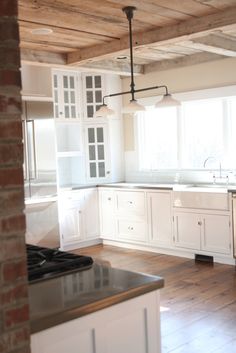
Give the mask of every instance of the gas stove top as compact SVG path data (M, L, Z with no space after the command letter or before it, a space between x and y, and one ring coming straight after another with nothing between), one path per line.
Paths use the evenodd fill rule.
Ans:
M90 268L93 263L93 259L88 256L83 256L69 253L53 249L31 245L27 244L27 256L28 274L28 278L30 283L34 283L43 280L50 279L54 277L60 276L71 272L84 270Z

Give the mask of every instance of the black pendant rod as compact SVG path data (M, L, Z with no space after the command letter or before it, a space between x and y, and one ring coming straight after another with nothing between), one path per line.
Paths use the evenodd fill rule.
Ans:
M127 6L122 9L125 13L127 17L129 24L129 36L130 54L130 63L131 77L131 81L130 85L131 91L130 91L132 99L130 100L134 101L135 100L134 96L135 90L134 76L133 69L133 48L132 29L132 25L133 13L136 9L136 7L131 6Z

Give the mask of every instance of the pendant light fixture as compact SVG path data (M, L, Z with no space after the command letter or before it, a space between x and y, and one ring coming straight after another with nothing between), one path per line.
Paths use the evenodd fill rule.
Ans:
M145 107L138 103L135 97L135 93L151 90L163 88L165 89L165 93L160 101L156 103L155 107L175 106L179 106L181 103L172 97L172 96L168 91L167 85L154 86L140 89L135 89L133 63L133 49L132 28L132 24L133 14L137 7L130 6L126 6L122 10L126 15L129 25L129 36L130 58L130 90L122 92L106 95L103 98L103 103L95 113L94 116L97 117L104 117L115 114L113 110L109 108L105 102L106 98L130 94L131 98L129 104L124 107L123 112L126 113L135 113L141 111L145 111Z

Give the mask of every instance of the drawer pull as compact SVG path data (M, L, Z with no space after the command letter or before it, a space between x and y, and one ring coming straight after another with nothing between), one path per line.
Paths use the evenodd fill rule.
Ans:
M133 202L132 201L128 201L129 204L133 204Z
M198 221L198 225L201 226L202 224L202 222L200 221Z
M133 227L128 226L129 231L130 230L133 230Z
M108 201L111 201L111 197L108 197Z

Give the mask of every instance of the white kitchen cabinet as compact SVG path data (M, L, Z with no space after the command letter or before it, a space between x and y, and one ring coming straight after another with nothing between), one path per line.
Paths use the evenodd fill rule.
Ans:
M96 182L104 182L109 181L110 175L109 158L108 147L107 124L94 124L92 125L86 125L85 130L86 151L87 169L87 180L91 182L91 181Z
M231 250L231 238L230 221L230 217L231 216L227 215L202 214L201 217L201 246L202 250L218 253L225 254L230 254Z
M59 216L60 230L61 250L71 250L80 247L95 244L99 242L99 228L97 188L89 188L87 189L79 190L62 193L59 197Z
M189 249L200 250L200 222L198 214L187 212L175 212L174 219L174 236L175 246L178 247L187 248Z
M94 114L99 108L102 104L103 102L102 100L105 93L104 92L104 76L99 74L86 73L82 73L82 78L83 92L84 118L87 120L97 119L99 118L94 118Z
M231 249L231 237L230 216L223 214L198 213L186 212L175 212L174 222L175 224L175 233L174 237L175 241L175 246L185 248L192 249L196 251L200 250L201 251L212 253L218 253L224 255L230 255Z
M140 190L131 191L127 190L120 190L115 192L115 210L117 222L117 238L118 240L134 242L147 242L147 216L146 199L145 192Z
M160 246L167 247L171 246L172 242L172 220L171 197L171 191L159 191L155 192L147 192L148 210L148 217L149 239L150 243L154 245Z
M114 212L114 206L115 200L114 189L103 188L99 188L99 203L100 225L100 234L102 238L109 239L115 239L117 231L116 226L116 220Z
M74 353L95 353L157 353L161 353L160 320L160 299L159 290L157 290L122 302L109 307L58 325L31 335L31 349L32 353L63 353L67 352Z
M81 118L81 108L82 102L81 98L82 92L82 88L80 83L81 81L80 77L77 72L56 70L53 70L52 76L53 78L53 89L54 111L54 116L56 120L68 120L66 121L75 120Z

